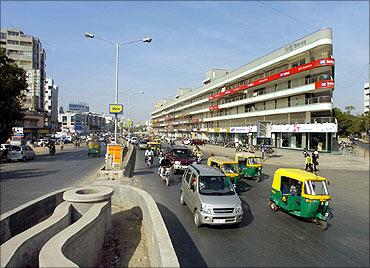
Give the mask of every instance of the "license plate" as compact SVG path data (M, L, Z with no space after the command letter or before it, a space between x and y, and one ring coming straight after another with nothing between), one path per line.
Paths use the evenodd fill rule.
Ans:
M213 222L216 223L225 223L225 220L223 219L214 219Z

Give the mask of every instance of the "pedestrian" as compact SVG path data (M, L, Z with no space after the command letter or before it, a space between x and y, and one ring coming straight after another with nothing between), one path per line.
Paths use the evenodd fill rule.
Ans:
M237 139L235 142L235 150L237 153L239 146L239 142Z
M318 160L319 158L319 154L316 146L314 153L313 151L312 160L313 164L313 168L315 172L317 171L317 167L319 164Z
M65 142L61 141L60 146L61 151L63 151L64 147L64 143Z
M305 170L311 172L313 171L312 166L312 158L310 154L308 152L306 155L305 162L306 166L305 164Z

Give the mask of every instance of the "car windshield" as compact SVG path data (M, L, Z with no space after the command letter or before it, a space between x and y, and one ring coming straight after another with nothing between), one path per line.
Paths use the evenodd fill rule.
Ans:
M328 188L326 182L327 181L315 181L311 180L313 181L306 181L305 184L305 193L311 195L329 195Z
M11 146L9 149L9 151L21 151L21 147L19 146Z
M173 151L173 155L177 157L191 157L192 155L192 154L191 150L185 149L174 149Z
M260 163L260 158L248 158L248 163L249 165L260 164L261 162Z
M238 168L236 164L223 164L222 167L222 171L225 173L238 173Z
M199 179L199 192L200 194L209 195L234 195L235 193L232 184L228 178L224 176L201 176Z
M148 142L144 141L140 141L141 144L146 144Z

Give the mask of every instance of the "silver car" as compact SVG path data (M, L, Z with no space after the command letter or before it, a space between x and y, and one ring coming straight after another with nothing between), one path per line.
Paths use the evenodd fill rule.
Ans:
M7 160L10 162L11 161L24 161L24 162L29 159L34 159L35 157L35 153L33 149L30 146L26 145L19 145L21 146L12 145L9 149L7 156Z
M238 197L230 180L220 171L210 166L194 164L189 166L183 176L182 181L180 197L180 201L182 205L186 204L193 213L194 220L194 224L198 227L204 224L214 225L233 224L238 225L242 221L243 211L240 198Z

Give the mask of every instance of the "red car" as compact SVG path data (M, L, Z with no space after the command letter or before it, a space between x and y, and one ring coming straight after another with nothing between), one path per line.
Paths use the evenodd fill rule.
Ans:
M198 139L194 139L191 141L191 145L205 145L205 141L203 140Z
M188 166L194 163L196 163L196 158L194 157L191 149L185 146L179 145L173 145L168 148L167 155L168 159L173 163L173 167L175 171L184 170L186 170Z

